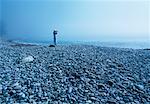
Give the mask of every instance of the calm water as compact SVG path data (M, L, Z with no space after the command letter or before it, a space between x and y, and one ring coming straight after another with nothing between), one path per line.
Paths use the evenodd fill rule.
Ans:
M146 41L148 42L141 42L143 41L138 42L140 41L136 41L132 42L134 41L119 42L89 42L85 41L87 42L75 41L77 42L69 41L60 41L56 44L61 45L68 45L69 43L69 45L73 44L77 45L75 44L79 45L77 44L89 45L93 45L105 47L111 47L124 48L128 48L139 49L150 48L150 42ZM30 43L34 44L47 45L53 44L53 42L49 41L25 41L22 43Z

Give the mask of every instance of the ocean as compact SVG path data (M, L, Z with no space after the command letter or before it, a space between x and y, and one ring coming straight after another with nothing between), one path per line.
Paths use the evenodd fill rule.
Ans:
M148 41L119 41L121 42L113 41L104 41L106 42L98 41L60 41L56 43L59 45L82 45L80 44L85 45L92 45L104 47L112 47L121 48L125 48L140 49L145 49L150 48L150 42ZM51 41L17 41L15 42L26 43L36 44L43 45L49 45L54 43Z

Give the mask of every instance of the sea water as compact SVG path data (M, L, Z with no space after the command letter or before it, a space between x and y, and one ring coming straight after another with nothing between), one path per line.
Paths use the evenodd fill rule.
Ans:
M116 41L104 41L106 42L100 41L58 41L57 44L60 45L82 45L80 44L85 45L92 45L104 47L112 47L121 48L125 48L140 49L145 49L150 48L150 42L148 41L118 41L120 42ZM16 41L18 42L27 43L34 44L45 45L49 45L54 43L51 41Z

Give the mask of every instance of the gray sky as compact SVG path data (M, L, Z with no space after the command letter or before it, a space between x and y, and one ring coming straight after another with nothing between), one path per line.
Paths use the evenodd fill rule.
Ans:
M52 36L52 30L56 28L59 32L58 39L67 41L69 40L74 41L82 40L80 41L97 41L128 40L143 40L147 41L149 38L150 30L149 26L150 22L149 20L150 18L149 13L150 15L150 4L148 0L70 0L72 1L66 0L60 0L62 1L56 0L2 0L2 9L3 27L3 31L5 31L5 37L14 39L31 40L49 40Z
M1 4L2 6L1 0L0 1L0 37L1 35L1 16L2 18L1 9L2 9Z

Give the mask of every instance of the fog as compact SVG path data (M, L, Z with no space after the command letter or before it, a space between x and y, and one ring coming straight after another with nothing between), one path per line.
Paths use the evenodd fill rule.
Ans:
M2 23L1 24L2 20L1 19L2 19L2 15L1 10L2 12L1 8L2 10L2 5L1 0L0 0L0 37L2 33L1 31L1 27Z
M34 41L38 40L45 41L52 39L52 30L57 29L59 33L57 38L62 41L117 41L136 40L149 41L149 32L150 34L149 23L150 3L146 0L115 0L70 0L72 1L66 0L60 0L62 1L56 0L2 0L0 4L1 4L0 11L2 11L0 18L1 22L1 37L10 39L23 40L29 40Z

